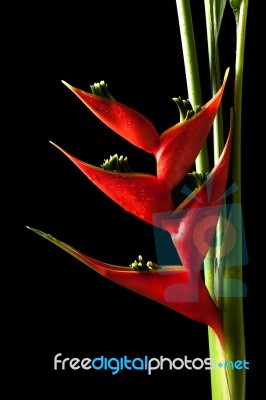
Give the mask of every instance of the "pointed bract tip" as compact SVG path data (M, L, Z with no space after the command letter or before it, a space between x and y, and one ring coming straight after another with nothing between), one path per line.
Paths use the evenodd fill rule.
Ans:
M45 233L35 228L33 228L29 226L25 226L26 228L35 233L45 238L47 238L51 235L48 234L45 234Z
M72 156L66 151L61 147L55 143L51 141L48 142L50 143L65 155L73 161L74 157Z
M26 225L25 227L30 230L36 233L40 232L40 231L36 229Z
M230 69L230 67L227 67L227 68L224 75L224 81L226 81L228 77Z
M50 145L51 144L58 149L62 151L63 151L63 149L55 143L53 141L49 141Z
M65 85L65 86L71 90L72 88L72 86L65 81L63 80L60 81Z

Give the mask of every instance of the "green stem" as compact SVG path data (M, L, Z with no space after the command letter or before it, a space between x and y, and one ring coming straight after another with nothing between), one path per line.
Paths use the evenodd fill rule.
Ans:
M205 282L211 295L221 311L223 317L225 349L227 359L236 360L245 360L244 322L243 317L242 266L235 268L219 268L217 273L214 267L214 258L209 255L204 261ZM241 203L241 128L242 88L244 57L244 49L248 0L230 0L235 13L237 24L237 42L235 72L234 105L234 116L233 120L234 134L232 175L234 183L238 184L239 190L233 196L233 203ZM192 19L189 0L176 0L187 83L189 98L193 105L202 104L198 63L197 58ZM212 392L212 400L243 400L245 396L245 370L236 370L230 369L226 372L223 368L211 370ZM213 94L217 92L220 82L220 76L218 46L218 32L214 34L213 15L213 1L205 0L205 8L209 54L211 85ZM220 110L213 127L214 141L214 164L218 159L224 146L223 123L222 110ZM217 360L223 360L224 355L216 336L209 328L209 338L210 356ZM205 147L196 160L196 171L205 172L209 170L207 147ZM235 222L238 234L241 239L241 213L235 212ZM234 292L232 297L231 284L239 280L238 293ZM224 297L220 298L221 281L224 292ZM241 242L238 250L241 257L242 248Z
M218 270L222 271L222 276L219 271L217 280L214 273L214 282L211 278L211 273L205 269L206 283L211 293L218 293L218 298L214 295L214 299L219 306L223 319L223 324L225 347L225 352L227 360L245 360L245 345L243 303L242 269L242 265L227 268L223 268L223 265L218 265ZM240 205L241 201L241 131L242 109L242 97L244 54L248 0L236 0L230 2L234 9L237 26L237 37L235 71L234 98L234 104L233 127L234 135L232 157L232 175L233 183L237 183L238 191L233 194L233 202L235 205L234 214L231 221L236 229L238 237L237 249L239 264L242 264L242 218ZM221 370L211 370L212 390L213 400L227 399L234 400L245 400L246 373L244 368L239 370L228 368L228 376L230 384L230 394L223 392L219 383L225 377L221 375ZM215 73L219 71L217 70L218 61L218 54L211 29L213 27L210 15L210 0L205 0L206 19L208 27L207 28L210 54L209 54L211 79L212 87L217 91ZM209 339L210 357L216 358L219 353L219 344L213 332L209 328ZM221 151L219 138L222 133L219 130L219 124L214 125L214 158L218 157ZM223 297L219 298L220 294L219 292L220 284L222 280Z
M242 0L240 7L239 18L237 22L237 42L236 51L235 74L234 101L234 128L233 151L233 171L232 169L233 175L232 176L233 180L238 186L239 190L233 194L233 198L234 202L241 203L241 132L242 110L243 73L244 59L245 40L246 32L246 27L248 7L248 0Z
M220 66L219 56L218 41L218 32L215 32L213 9L213 0L204 0L205 12L206 26L208 46L209 65L212 96L216 94L221 85ZM220 106L214 121L213 128L213 139L214 161L214 165L216 164L219 158L224 146L223 118L222 107Z
M236 266L225 269L224 284L223 313L224 333L226 344L226 350L227 358L233 360L244 360L246 356L245 349L245 336L244 327L243 304L242 265L236 265ZM243 76L244 56L246 29L248 6L248 0L241 0L232 2L234 6L238 6L235 10L237 29L237 39L235 69L234 98L234 120L233 124L234 132L232 163L232 176L233 182L237 184L238 190L233 195L233 203L237 206L241 204L241 132L242 110L242 98ZM246 379L245 368L238 371L229 370L231 384L232 400L245 400L245 391ZM242 235L242 217L239 206L235 214L234 225L236 227L239 240L239 244L237 249L239 258L242 261L242 245L241 241ZM237 288L234 287L233 297L231 293L234 282L238 282Z
M181 39L184 61L188 94L188 97L194 109L195 105L202 105L202 99L198 63L195 41L192 18L189 0L176 0L180 31L181 35ZM209 165L207 145L205 144L198 156L195 162L197 172L209 172Z
M221 84L219 55L218 44L218 33L219 28L215 22L216 17L214 14L215 10L213 0L204 0L205 10L206 29L207 33L208 48L210 79L212 94L213 95L217 92ZM205 282L210 294L220 310L220 291L223 278L222 274L223 268L219 251L221 247L221 241L223 229L222 219L220 217L216 230L216 245L211 258L209 260L205 259L204 266L204 272ZM227 376L222 368L216 368L210 371L211 377L212 400L221 400L230 399L230 395ZM222 109L220 106L213 125L213 146L214 164L216 164L224 146L223 118ZM212 359L219 360L223 360L223 352L219 340L212 330L208 327L209 354Z
M194 36L190 6L189 0L176 0L181 36L182 45L188 91L190 101L196 104L201 103L201 93L198 64ZM227 376L225 370L221 368L217 368L211 371L212 397L216 400L225 400L230 398L229 394ZM204 262L205 283L212 297L214 298L215 289L214 282L214 259L210 253L209 253ZM211 356L216 360L223 360L223 351L220 345L220 343L212 329L208 327L209 344L211 352ZM209 165L207 145L197 158L196 163L196 168L197 172L205 172L209 171ZM212 371L218 371L213 374Z

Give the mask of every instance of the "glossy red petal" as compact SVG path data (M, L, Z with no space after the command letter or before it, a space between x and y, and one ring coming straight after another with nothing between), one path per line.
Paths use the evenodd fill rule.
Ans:
M214 236L223 203L230 163L232 140L232 129L231 129L224 149L216 165L209 176L206 182L199 188L194 191L191 196L182 203L172 215L168 214L169 218L164 219L158 215L158 219L162 218L161 223L163 228L169 231L183 265L192 270L199 270L206 255L210 247L211 242ZM155 222L158 226L159 221Z
M191 274L186 268L177 266L173 267L165 267L157 270L146 272L133 271L130 267L124 267L108 264L89 257L63 242L56 239L50 235L35 229L29 228L33 231L59 247L92 269L113 282L172 309L193 320L207 324L212 328L222 342L222 335L219 312L208 292L199 274Z
M143 115L137 111L121 103L109 98L102 97L86 92L74 87L63 81L63 82L87 107L105 124L122 137L136 146L148 152L153 153L157 151L159 144L159 136L157 131L153 124Z
M174 211L175 208L171 198L171 194L164 184L156 177L148 174L132 173L124 173L108 171L88 164L74 157L58 146L54 145L60 150L94 183L100 190L124 209L129 212L148 223L153 223L153 214L156 213L166 211Z
M225 75L223 83L220 89L217 93L207 104L202 107L200 112L199 112L189 119L175 125L170 128L161 135L159 148L156 154L157 166L157 174L158 178L164 181L170 189L173 189L185 176L191 168L205 142L210 131L221 101L228 75L230 69L227 69Z

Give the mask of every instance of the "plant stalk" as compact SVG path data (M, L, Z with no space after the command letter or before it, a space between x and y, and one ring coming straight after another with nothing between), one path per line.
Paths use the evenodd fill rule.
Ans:
M217 254L213 255L209 253L204 262L205 283L210 293L220 310L223 319L225 348L226 358L233 361L245 359L245 349L243 307L242 274L242 266L223 268L222 261L218 259L221 264L217 266ZM233 194L233 203L241 203L241 129L242 107L242 91L245 38L248 0L234 1L234 6L239 2L239 10L234 10L237 24L237 38L235 71L233 127L234 133L232 175L233 182L238 185L239 190ZM193 26L189 0L176 0L181 38L189 99L193 105L202 104L200 80ZM245 369L237 370L229 367L229 371L222 368L216 368L211 371L212 400L245 400ZM214 0L205 0L205 8L212 93L216 93L220 84L220 75L218 45L218 33L215 38L211 9ZM223 123L222 111L220 110L213 127L214 141L214 164L218 159L224 146ZM210 357L214 358L216 363L224 360L224 353L214 333L209 327L208 331L209 339ZM196 167L197 172L209 172L208 150L206 145L197 158ZM234 223L238 234L238 260L241 260L242 252L242 245L241 241L242 235L242 222L240 213L236 211ZM236 290L232 286L235 282L239 283ZM220 224L218 231L222 232L223 228Z
M185 70L188 94L188 97L193 107L197 105L202 105L202 98L198 62L196 48L192 18L189 0L176 0L177 10L180 30ZM205 144L199 154L195 162L196 166L196 171L202 173L209 171L209 162L207 145Z
M224 335L226 343L226 354L228 359L235 360L245 360L246 356L245 341L243 303L243 277L242 254L243 250L242 237L241 190L241 137L242 105L243 75L245 42L248 7L248 0L234 1L234 4L239 6L234 10L236 18L236 34L237 38L235 66L234 97L234 106L233 129L234 134L232 154L232 181L238 186L238 190L233 193L233 203L236 207L234 221L234 225L239 239L237 249L239 263L233 267L225 268L224 281L224 294L222 306L224 330ZM246 370L244 369L236 370L229 369L229 374L231 385L232 400L244 400L246 388Z
M223 265L220 251L222 246L223 222L222 215L224 212L222 211L216 228L215 249L211 252L213 253L208 266L206 258L204 264L204 271L205 283L211 296L219 309L221 308L220 300L223 278ZM209 62L210 80L212 95L216 93L221 84L220 71L220 67L218 41L217 21L214 21L215 15L215 7L214 0L204 0L207 37ZM228 377L223 368L216 368L210 371L211 379L212 400L223 400L230 399L230 391ZM217 163L223 149L224 145L223 118L222 107L220 106L213 125L213 149L214 165ZM208 327L209 354L217 363L225 357L219 340L210 327Z

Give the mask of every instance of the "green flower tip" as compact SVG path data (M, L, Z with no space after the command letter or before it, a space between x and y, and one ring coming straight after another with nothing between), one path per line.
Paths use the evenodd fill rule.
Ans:
M100 83L95 83L92 85L90 85L91 90L92 94L102 97L107 98L113 100L115 100L114 99L111 94L109 90L108 85L103 81L98 82Z
M116 172L122 172L131 173L132 171L130 167L128 162L128 158L121 155L120 157L116 154L112 156L111 155L109 159L105 159L101 167L105 170Z
M143 272L156 270L158 269L158 265L157 264L150 261L149 261L145 263L141 255L138 256L138 257L130 266L133 270Z
M176 98L173 98L174 101L177 105L179 109L180 117L180 122L187 120L193 116L201 110L201 106L197 105L196 105L194 109L193 108L189 100L183 100L180 96Z
M43 232L37 229L33 228L29 226L25 226L26 228L39 235L47 239L52 239L56 242L58 241L49 234Z
M207 179L209 174L207 173L202 173L194 171L192 172L187 174L187 176L192 178L197 188L201 187Z

